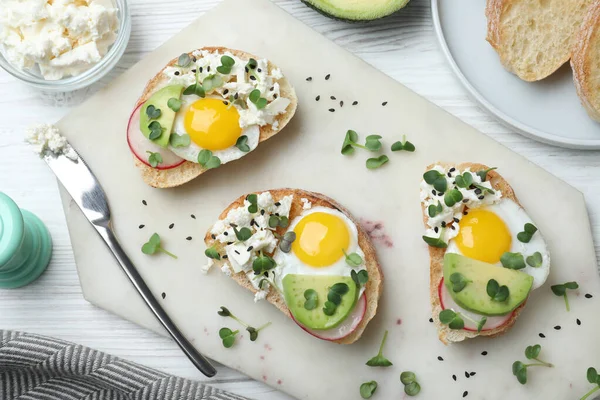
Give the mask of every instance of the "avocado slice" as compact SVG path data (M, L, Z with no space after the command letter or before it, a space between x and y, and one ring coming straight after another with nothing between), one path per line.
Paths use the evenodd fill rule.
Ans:
M406 6L409 0L302 0L304 4L331 18L340 20L351 21L366 21L378 19L389 15Z
M153 94L142 106L140 110L140 130L148 139L150 134L149 124L152 122L146 113L148 106L153 105L156 109L160 109L161 113L160 117L155 120L164 128L162 135L153 141L155 143L164 148L168 146L170 136L175 118L176 112L170 109L167 104L169 99L172 98L180 99L183 89L183 85L170 85L162 88Z
M286 303L295 320L306 327L315 330L325 330L333 328L343 322L353 310L357 302L358 296L358 289L351 277L337 276L324 276L308 275L288 274L282 279L283 290ZM329 316L324 313L323 308L324 304L327 300L330 288L337 283L344 283L348 285L349 291L343 295L341 301L333 315ZM310 288L316 291L318 296L317 305L314 309L308 310L304 307L305 301L304 292Z
M447 253L444 257L444 267L443 272L445 285L454 300L459 306L479 314L489 316L499 316L509 314L526 300L532 288L533 277L521 271L513 270L465 257L459 254ZM506 301L500 302L492 300L487 291L487 284L490 279L495 279L502 286L506 285L509 289L509 295ZM450 278L453 273L461 273L469 282L460 292L454 292Z

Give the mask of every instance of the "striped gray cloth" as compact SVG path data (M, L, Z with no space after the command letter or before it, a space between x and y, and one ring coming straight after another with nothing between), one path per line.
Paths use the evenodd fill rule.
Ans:
M0 330L0 400L201 400L248 400L248 399L192 381L176 377L79 345L56 339L33 334L12 331Z

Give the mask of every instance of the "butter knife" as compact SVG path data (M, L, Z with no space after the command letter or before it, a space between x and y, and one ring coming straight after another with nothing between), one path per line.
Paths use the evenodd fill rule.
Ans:
M198 370L208 377L212 377L216 374L216 370L205 357L200 354L182 334L158 302L119 243L112 229L111 214L105 193L98 181L86 163L69 144L68 149L64 154L44 153L43 158L86 217L104 241L130 280L152 312Z

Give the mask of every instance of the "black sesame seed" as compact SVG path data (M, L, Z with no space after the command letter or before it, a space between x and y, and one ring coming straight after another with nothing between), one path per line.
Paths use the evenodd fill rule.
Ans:
M449 169L449 172L453 172L457 170L455 169L457 168L453 167Z
M459 223L460 221L458 218L454 217L453 219L455 223Z
M264 215L265 214L265 210L263 209L260 211L261 215Z
M237 100L239 98L239 94L237 93L235 93L234 98L235 99Z
M483 200L484 198L484 196L482 195L478 197L479 200Z
M211 237L213 240L216 239L216 235L212 234Z
M273 214L278 217L281 215L278 213Z
M577 325L581 325L581 323L580 319L576 319L576 321Z
M468 201L470 200L466 199L461 200L464 202L462 203L468 203Z
M470 376L469 372L465 371L465 377L467 378L471 377Z
M223 259L227 259L229 257L227 255L223 255L222 257Z
M192 60L193 62L197 62L197 58L195 57L193 57Z
M382 106L386 106L388 103L389 102L385 101L382 103Z
M226 231L222 233L226 236L228 236L228 232Z
M331 108L330 107L329 112L335 112L335 109Z
M462 396L463 398L467 396L468 395L468 391L464 391Z
M273 97L273 99L277 99L278 95L276 94L274 94Z
M180 73L179 71L175 71L174 74L175 75L177 76L181 74Z
M457 381L457 379L456 375L452 375L452 379L455 381Z
M174 223L172 223L169 225L169 229L173 229L174 225Z
M436 358L440 361L444 361L444 359L440 356L439 356Z
M306 81L312 81L312 77L308 77L307 76Z
M250 80L255 81L256 79L256 77L252 75L248 78L250 78Z
M480 190L482 189L476 188L474 192L474 193L478 195L481 194L482 191Z
M196 73L196 69L192 69L191 72L195 74Z
M253 246L250 246L247 248L247 252L249 252L253 250Z
M593 297L592 295L588 293L589 294L585 294L585 298L590 299Z
M245 72L248 73L249 71L248 67L245 67Z
M455 185L457 183L454 181L452 181L452 185Z
M263 69L259 68L258 67L257 72L261 73L259 72L262 72L262 70Z
M545 338L546 337L543 333L539 333L539 337L541 338Z
M438 233L439 229L438 227L434 227L435 234L436 233Z
M146 200L142 200L142 204L146 206L147 204Z
M196 219L196 216L193 214L192 214L189 216L193 219Z
M161 295L162 299L165 299L166 298L166 294L164 291Z
M239 255L240 255L239 251L238 250L234 250L235 253Z
M446 222L444 221L443 220L441 224L442 228L445 228L446 226Z
M353 106L358 105L358 101L354 101L352 104Z
M281 206L281 203L279 202L277 202L273 204L277 207Z
M315 101L319 101L320 99L320 95L317 95L315 99Z
M329 80L331 75L329 74L328 73L325 77L325 80Z
M343 107L344 103L343 101L340 101L340 107Z
M273 91L274 91L274 87L273 86L268 90Z
M139 229L143 229L145 226L146 225L143 224L139 225Z
M227 242L227 245L229 245L233 244L233 242Z
M449 227L453 230L455 230L456 229L454 225L452 225Z
M199 72L202 73L203 71L203 67L199 67Z
M332 100L336 100L336 97L334 96L330 96L331 101Z
M228 88L227 90L226 88L223 92L223 95L227 95L229 92Z
M559 325L555 326L554 327L555 330L560 330L561 328L561 326Z
M429 318L429 322L432 323L433 323L433 318Z
M468 211L465 211L464 210L463 215L467 216L465 215L468 215Z
M432 190L432 193L434 196L438 194L437 193L435 190Z
M483 356L485 356L489 353L487 351L483 351L481 354Z
M223 101L224 106L225 105L229 105L228 101Z
M476 372L470 372L470 376L472 376L476 375Z
M447 176L451 178L452 176L453 175L449 172L448 171Z
M192 239L191 235L190 237L189 235L186 239L186 240L191 241Z
M210 66L207 66L206 70L208 71L206 72L210 72L211 68Z

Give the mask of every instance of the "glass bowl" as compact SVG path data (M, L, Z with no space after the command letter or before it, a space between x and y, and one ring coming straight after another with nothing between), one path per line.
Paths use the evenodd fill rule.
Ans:
M115 67L122 56L127 46L130 37L131 29L131 18L127 2L127 0L113 0L118 10L119 26L116 39L99 63L89 69L78 75L65 78L58 80L45 80L40 73L28 70L22 70L14 66L0 53L0 67L16 78L29 85L46 91L61 92L67 92L81 89L90 85L99 80Z

